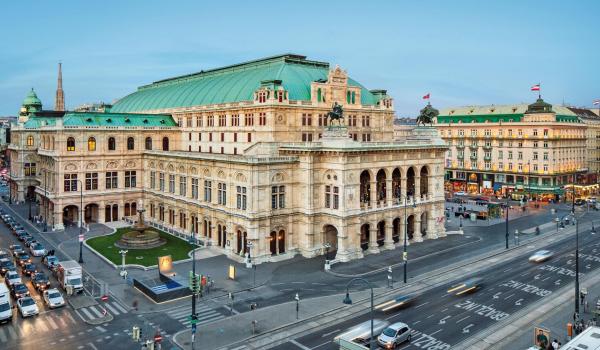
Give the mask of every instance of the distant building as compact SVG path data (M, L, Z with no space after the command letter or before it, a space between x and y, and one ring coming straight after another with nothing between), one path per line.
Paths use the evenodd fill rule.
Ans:
M83 104L75 108L73 111L78 112L99 112L103 113L106 112L110 112L110 110L112 106L111 104L106 104L102 102L99 103Z
M598 176L600 173L600 118L594 111L584 108L566 107L571 111L577 115L581 121L587 126L586 133L586 151L588 174L584 180L585 184L596 184L598 181Z
M574 174L586 174L588 170L586 138L586 124L582 122L576 113L565 107L548 104L540 98L531 104L454 107L443 110L438 117L435 125L450 147L446 156L446 190L502 195L511 195L518 198L525 196L541 199L550 198L557 198L564 193L564 186L573 183Z
M394 118L394 140L401 140L405 139L409 137L413 134L413 130L416 126L416 118L402 117L404 118Z

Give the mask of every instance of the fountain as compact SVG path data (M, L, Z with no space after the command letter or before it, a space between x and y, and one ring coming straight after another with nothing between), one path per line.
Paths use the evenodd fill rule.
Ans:
M122 236L114 245L120 248L135 249L146 249L158 247L163 245L166 243L166 239L161 238L158 232L151 229L145 224L143 214L145 211L141 198L138 203L138 221L133 226L131 230L123 234Z

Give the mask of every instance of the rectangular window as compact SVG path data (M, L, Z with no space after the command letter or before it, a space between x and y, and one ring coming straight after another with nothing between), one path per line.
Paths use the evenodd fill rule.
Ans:
M150 188L153 189L155 188L156 184L156 175L155 171L151 171L150 174Z
M548 129L544 129L543 134L544 136L548 136Z
M505 165L501 162L498 163L498 168L499 170L503 170L504 166Z
M259 113L259 125L263 126L266 125L266 113Z
M196 119L196 126L198 127L202 127L203 125L203 117L204 116L198 115Z
M118 188L118 173L116 172L106 172L106 189L114 189Z
M548 152L544 152L543 157L544 160L548 160Z
M498 151L498 157L499 159L503 159L503 151L499 150L501 151Z
M89 191L90 190L97 190L98 188L98 173L86 173L86 182L85 189Z
M533 158L534 160L538 160L538 152L533 152Z
M136 171L125 171L125 187L128 188L135 188L136 186Z
M160 172L162 173L159 173L159 187L160 191L165 191L165 180L164 173Z
M283 186L272 186L272 209L280 209L285 208L285 186L281 185Z
M253 126L254 124L253 112L245 115L245 126Z
M64 177L64 191L67 192L76 192L77 190L77 174L65 174Z
M518 159L521 160L523 159L523 152L519 151L518 154Z
M169 176L169 193L175 193L175 175L171 174Z
M247 195L246 194L246 187L238 186L236 187L237 191L237 209L244 210L246 210Z
M247 142L252 142L252 135L251 133L247 133Z
M188 127L192 127L192 117L190 116L188 116L186 120L186 126Z
M325 185L325 206L326 208L330 208L331 206L331 186L327 185L326 187Z
M218 204L222 205L226 205L226 184L224 183L218 183Z
M210 115L208 116L207 117L207 126L209 127L213 127L214 125L214 116Z
M223 127L226 126L226 115L219 115L219 127Z
M514 152L510 151L508 153L508 159L513 159L513 153Z
M209 202L213 201L212 200L212 182L208 180L205 180L204 183L204 201Z
M537 129L533 129L533 136L538 136L538 132Z
M37 172L36 167L36 163L25 163L24 166L24 175L27 176L35 176Z
M536 141L533 142L533 147L536 148L538 148L538 142Z
M187 177L185 176L180 176L179 195L184 197L187 196Z
M198 190L199 180L196 178L192 178L192 188L191 186L192 194L192 199L196 199L197 200L199 196L198 195Z
M333 188L333 209L339 209L339 187L335 186Z

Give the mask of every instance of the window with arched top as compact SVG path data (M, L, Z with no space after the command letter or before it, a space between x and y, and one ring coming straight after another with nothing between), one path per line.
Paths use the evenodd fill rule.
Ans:
M134 150L135 146L135 142L133 137L128 137L127 140L127 150Z
M169 149L169 141L168 137L164 137L162 141L162 150L164 151L168 151Z
M347 91L347 97L346 95L347 101L348 105L351 101L351 92L349 91Z
M75 151L75 139L73 137L69 137L67 140L67 151Z
M116 148L116 141L114 137L109 137L108 142L108 150L115 150Z
M28 146L33 146L34 144L34 139L32 135L28 135L30 136L27 136L27 141L26 139L27 145Z
M322 102L322 92L321 88L318 88L317 91L317 100L318 102Z
M96 139L94 137L90 137L89 139L88 137L88 151L95 151L96 149Z
M351 92L351 103L354 104L355 104L355 92Z
M145 149L148 150L152 150L152 139L151 137L147 137L145 140Z

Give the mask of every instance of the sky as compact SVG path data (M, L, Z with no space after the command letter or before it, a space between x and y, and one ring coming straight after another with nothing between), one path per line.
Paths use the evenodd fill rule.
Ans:
M369 89L386 89L393 99L398 117L416 116L424 104L422 96L430 92L432 104L438 108L469 105L527 103L535 100L536 94L529 90L532 85L541 83L543 99L551 103L591 107L593 99L600 99L600 73L596 70L600 57L600 1L591 0L569 1L549 0L455 1L352 1L272 1L170 1L152 0L52 1L31 0L5 2L0 13L0 115L16 115L25 95L33 87L47 110L54 108L58 61L63 62L63 84L67 108L71 109L84 103L111 102L134 91L140 86L161 79L283 53L294 53L342 67L353 78Z

